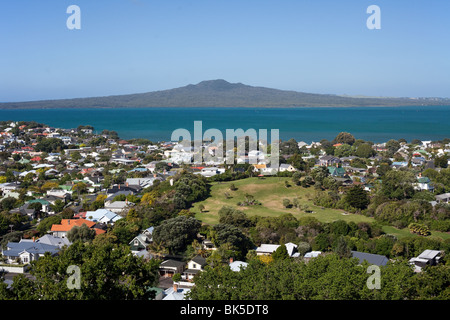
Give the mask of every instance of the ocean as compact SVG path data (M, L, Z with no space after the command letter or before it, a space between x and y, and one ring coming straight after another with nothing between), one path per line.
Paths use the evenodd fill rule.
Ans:
M425 140L439 140L450 137L450 106L429 106L409 107L347 107L333 108L329 107L317 108L113 108L91 109L41 109L19 110L0 110L0 120L27 121L34 121L61 128L75 128L81 125L92 125L98 134L104 129L116 131L122 139L144 138L154 141L169 141L174 130L181 128L188 129L193 136L194 121L202 121L203 132L208 129L219 129L225 134L225 129L267 129L270 135L270 129L279 129L280 139L287 140L291 138L309 143L323 139L332 140L338 133L343 131L352 133L356 139L363 139L377 143L400 138L410 141L414 139Z

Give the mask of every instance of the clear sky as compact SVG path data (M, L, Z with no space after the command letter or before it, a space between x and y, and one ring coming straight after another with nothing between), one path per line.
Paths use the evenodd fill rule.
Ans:
M0 102L97 96L146 92L173 88L197 83L204 80L221 79L250 85L305 92L379 96L450 97L450 1L442 0L210 0L1 0L0 5ZM81 30L69 30L66 25L68 5L79 5L81 12ZM381 10L381 30L369 30L365 24L369 16L366 12L369 5L378 5Z

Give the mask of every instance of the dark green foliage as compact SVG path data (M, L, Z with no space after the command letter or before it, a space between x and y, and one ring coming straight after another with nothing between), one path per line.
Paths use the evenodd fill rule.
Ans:
M250 239L238 228L234 226L220 223L213 227L210 235L211 239L216 246L221 246L227 244L231 246L232 250L236 250L239 255L238 258L244 258L247 252L252 246Z
M369 158L375 155L376 153L374 149L373 149L371 145L364 143L360 145L359 145L356 150L355 153L356 156L362 158Z
M194 218L184 216L180 216L163 221L159 226L155 227L153 234L153 241L168 249L172 253L178 253L184 251L187 245L191 243L196 237L201 225L200 221L199 221Z
M349 248L345 239L343 236L342 236L337 239L337 243L335 248L334 251L340 258L349 258L352 256L350 248Z
M280 260L284 260L289 259L288 251L287 250L286 246L282 244L282 245L279 246L272 255L273 260L275 261Z
M82 241L83 242L91 241L95 238L96 234L95 230L90 228L85 224L81 225L83 226L75 226L70 230L67 233L67 237L70 242L74 242L78 240Z
M208 195L209 189L204 178L200 175L196 175L189 173L183 173L179 178L174 184L175 188L175 193L173 199L174 204L177 209L185 209L189 207L192 202L202 200Z
M407 261L391 263L381 268L381 288L372 290L367 287L367 282L371 274L367 272L368 264L359 267L357 259L339 258L335 253L310 260L307 264L290 259L275 261L267 265L260 262L256 259L251 260L247 268L238 272L231 271L228 266L209 268L200 274L196 280L196 286L192 288L189 296L196 300L279 300L283 299L296 300L395 300L436 299L446 300L448 296L448 288L450 281L448 276L450 267L442 265L433 269L433 271L415 274Z
M242 228L249 227L251 223L250 219L249 219L245 213L241 211L228 206L225 206L220 209L218 213L219 215L219 222L223 224L227 224Z
M340 132L335 138L333 141L333 144L337 144L338 143L352 145L354 144L356 140L354 136L352 134L345 132Z
M61 152L65 147L64 143L61 139L55 138L46 138L39 141L35 147L35 151L40 151L49 153L56 152Z
M382 186L381 190L382 194L389 198L399 200L412 197L414 193L414 189L412 184L417 181L414 174L408 171L392 170L387 172L383 178L382 182Z
M45 235L47 231L49 231L51 228L53 224L60 224L61 222L62 217L58 215L55 215L48 217L41 220L41 221L37 227L37 229L41 235Z
M366 209L370 202L369 196L367 192L361 187L357 185L355 185L347 191L346 195L344 197L344 201L350 206L361 210Z

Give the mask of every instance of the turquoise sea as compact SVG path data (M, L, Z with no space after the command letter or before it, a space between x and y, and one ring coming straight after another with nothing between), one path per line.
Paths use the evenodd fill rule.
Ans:
M225 129L279 129L281 140L294 139L307 142L318 141L325 138L331 140L341 131L351 132L356 138L377 142L403 138L409 141L413 139L428 140L438 140L450 137L450 106L423 106L419 107L365 107L331 108L170 108L114 108L92 109L43 109L21 110L0 110L0 120L34 121L61 128L75 128L80 125L92 125L98 134L104 129L116 131L122 139L145 138L155 141L169 141L174 129L185 128L193 134L194 121L202 121L203 131L213 128L221 130L225 137Z

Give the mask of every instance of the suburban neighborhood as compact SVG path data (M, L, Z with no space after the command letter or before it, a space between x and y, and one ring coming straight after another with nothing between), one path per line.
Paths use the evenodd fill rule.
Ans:
M292 139L279 142L279 165L272 167L270 161L270 150L247 150L239 154L235 148L205 140L198 150L182 141L153 142L145 139L122 140L114 131L104 130L98 134L90 125L71 129L56 128L33 122L4 122L0 122L0 238L2 243L0 270L5 288L10 288L17 274L33 280L39 277L39 272L34 270L41 259L56 259L81 243L85 246L122 245L140 263L152 263L152 283L147 285L150 299L171 300L214 298L213 294L206 293L205 275L219 268L228 268L232 277L241 277L249 270L257 270L252 261L268 265L280 260L299 261L308 266L336 256L352 260L355 266L366 264L388 267L403 259L417 277L421 277L431 268L448 265L450 216L450 139L442 141L392 140L380 144L356 139L349 133L341 133L332 141L325 140L309 143ZM209 157L207 162L193 163L196 153L218 154L218 147L223 149L224 158ZM236 157L232 165L226 164L225 157Z

